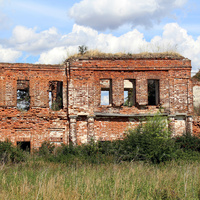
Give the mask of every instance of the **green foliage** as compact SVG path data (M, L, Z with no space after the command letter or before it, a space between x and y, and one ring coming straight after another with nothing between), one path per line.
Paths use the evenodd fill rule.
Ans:
M200 71L198 72L191 78L196 79L199 81L200 81Z
M184 134L186 135L179 136L175 138L176 145L178 145L177 149L178 148L183 149L185 151L196 151L200 152L200 138L196 137L197 136L193 136L190 134Z
M83 45L82 45L78 47L79 53L79 54L83 55L87 52L88 48L87 46Z
M127 97L125 97L124 102L124 106L132 107L133 105L133 88L132 88L128 90L127 91Z
M55 148L55 147L52 143L45 141L45 143L44 141L39 149L39 155L46 157L53 153L53 152Z
M71 145L63 145L60 147L56 147L56 148L49 143L43 143L40 149L40 155L44 155L49 161L65 163L81 162L82 163L112 163L110 162L118 163L122 161L146 161L151 162L157 164L162 162L166 162L174 159L179 160L183 159L184 160L199 160L200 154L200 139L196 137L189 135L184 135L179 137L173 138L170 137L171 132L168 129L168 123L167 118L158 114L152 117L148 117L142 121L140 123L135 129L129 129L126 136L124 140L108 141L100 141L96 142L92 141L88 144L84 144L76 146Z
M188 134L173 138L170 137L170 132L168 129L167 118L158 114L152 117L148 117L139 123L139 125L134 129L129 129L126 136L123 140L109 141L100 141L96 142L92 140L90 143L74 146L70 143L69 145L63 145L56 147L51 142L44 142L39 149L38 154L40 159L43 159L47 161L58 163L65 163L71 165L74 163L88 163L92 164L111 163L120 163L123 161L143 161L157 164L173 160L193 160L195 161L200 160L200 138ZM4 142L0 142L0 162L2 163L26 161L27 157L26 154L18 147L14 147L11 142L8 141Z
M135 129L129 129L126 138L122 141L123 145L120 145L119 154L120 157L121 155L122 160L143 160L150 161L154 163L158 163L167 161L173 159L175 155L174 154L175 147L174 142L170 137L170 132L167 128L167 119L164 117L157 115L153 116L155 117L149 117L144 121L146 122L140 122L139 126Z
M17 108L22 111L28 111L30 106L30 99L29 92L26 90L17 90Z
M40 152L42 149L42 153L39 154L41 155L46 155L46 159L53 162L57 162L70 164L74 162L89 163L104 163L112 161L111 157L108 156L108 152L105 152L103 153L99 145L99 143L94 143L96 142L92 141L88 144L84 144L76 146L74 146L71 144L67 145L63 145L59 147L57 147L50 153L49 149L46 144L46 143L42 145L42 148L40 148Z
M51 109L54 111L60 111L58 110L62 109L63 105L63 101L62 96L58 96L55 101L52 102Z
M13 162L13 163L17 163L23 161L25 161L27 157L26 156L25 152L24 152L18 147L13 146L13 144L9 141L8 140L4 142L0 142L0 163L4 163L2 164Z

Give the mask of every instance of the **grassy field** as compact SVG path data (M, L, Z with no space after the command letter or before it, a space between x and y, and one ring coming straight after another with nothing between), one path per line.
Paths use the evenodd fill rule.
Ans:
M170 162L166 164L156 165L139 162L134 162L130 163L124 162L120 164L83 164L77 161L69 165L47 162L33 159L24 163L8 165L0 165L0 199L10 199L14 200L21 199L27 200L36 199L50 200L59 199L84 199L103 199L101 200L114 199L118 200L127 199L137 199L141 200L154 199L171 199L176 200L181 199L200 199L200 166L198 162Z

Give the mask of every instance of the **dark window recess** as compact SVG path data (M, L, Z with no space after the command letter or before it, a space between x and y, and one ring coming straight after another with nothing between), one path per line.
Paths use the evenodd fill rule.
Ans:
M135 105L136 99L136 85L135 80L131 79L132 80L124 80L124 106L128 106L130 107Z
M148 105L158 105L160 100L159 97L160 99L159 88L159 80L148 80Z
M100 79L101 91L101 105L108 105L112 104L112 81L109 79L102 79L101 81Z
M17 108L22 111L26 111L29 110L30 106L30 102L29 89L29 81L27 80L17 80Z
M21 141L19 142L17 142L17 146L21 147L19 148L21 149L25 151L31 152L30 151L30 142L31 141L27 142L22 141L24 142Z
M61 81L50 81L49 84L49 106L52 110L57 111L63 108L63 82Z

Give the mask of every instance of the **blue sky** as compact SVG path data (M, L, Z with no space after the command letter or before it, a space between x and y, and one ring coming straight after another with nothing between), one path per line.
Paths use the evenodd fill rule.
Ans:
M154 52L169 51L175 51L192 60L193 71L198 70L200 65L200 28L199 24L200 20L200 0L194 0L117 0L73 0L69 1L65 0L0 0L0 62L12 62L58 64L62 63L67 57L74 53L77 53L79 45L86 45L90 49L97 49L101 51L114 53L119 52L123 52L138 53L146 51Z

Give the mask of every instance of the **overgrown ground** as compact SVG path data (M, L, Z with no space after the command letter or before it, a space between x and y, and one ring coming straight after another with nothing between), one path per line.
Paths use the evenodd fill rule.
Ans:
M173 200L200 199L200 138L187 134L173 138L170 137L170 130L167 129L167 119L159 115L147 118L144 124L142 120L140 124L135 130L129 130L126 137L122 140L110 142L93 142L79 146L65 145L56 148L51 143L47 142L43 143L39 151L31 154L22 151L19 147L14 147L10 141L0 142L0 199L16 200L21 199L29 200L34 199L50 200L65 199L98 199L103 200L116 199L133 199L146 200L151 199L155 200L160 199Z
M149 164L142 162L125 162L118 164L114 163L106 164L83 164L75 162L70 165L58 163L46 162L39 160L31 159L31 161L24 163L1 166L0 173L0 199L23 199L27 200L36 199L50 200L59 199L100 199L104 200L109 199L132 199L146 200L150 199L154 200L159 199L200 199L200 167L199 162L170 162L165 164L155 165Z

